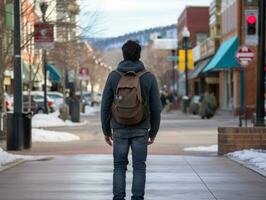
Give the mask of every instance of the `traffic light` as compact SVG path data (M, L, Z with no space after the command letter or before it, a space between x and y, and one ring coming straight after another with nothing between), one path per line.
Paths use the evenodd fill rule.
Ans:
M248 45L253 46L258 44L258 10L245 10L245 19L243 20L245 24L245 44Z
M256 16L252 15L248 15L250 16L247 16L246 20L247 24L247 34L250 35L256 35L257 31L257 20Z

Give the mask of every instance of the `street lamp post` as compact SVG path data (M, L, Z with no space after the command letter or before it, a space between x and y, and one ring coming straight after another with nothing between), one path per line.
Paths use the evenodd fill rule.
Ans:
M176 95L176 72L175 68L176 64L176 62L173 58L172 62L173 71L173 75L172 80L173 78L172 82L173 86L173 90L172 90L175 97ZM176 54L176 50L174 48L172 51L172 55L173 57L174 58Z
M183 42L185 53L185 94L188 98L189 93L188 82L188 50L190 33L187 27L184 27L182 34L183 36L183 40L184 44Z
M44 93L44 113L48 114L47 96L47 53L45 49L43 49L43 62L44 78L44 85L43 89ZM39 5L40 7L40 9L42 13L42 20L44 24L46 22L45 15L46 17L46 12L48 8L48 5L46 1L41 1Z
M14 20L14 43L13 47L14 49L13 53L14 57L14 113L9 115L8 116L8 120L7 146L7 150L19 150L23 149L24 129L23 123L23 118L22 107L23 109L22 100L22 80L21 57L21 43L20 20L20 16L21 18L20 11L20 5L21 1L19 0L14 0L14 16L13 14ZM9 132L10 129L10 134Z
M190 33L187 27L184 27L182 34L183 38L183 47L185 51L185 97L183 97L183 101L184 111L186 114L188 106L189 102L189 95L188 78L188 55L189 41Z
M256 121L255 126L263 127L265 126L264 117L264 102L265 82L265 74L264 70L265 62L265 8L266 4L265 0L260 0L259 3L259 22L258 41L259 39L258 46L258 61L257 80L257 96L256 115Z

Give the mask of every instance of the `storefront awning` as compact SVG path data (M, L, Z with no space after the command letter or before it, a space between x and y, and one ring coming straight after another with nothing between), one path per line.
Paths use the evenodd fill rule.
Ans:
M200 61L195 65L195 69L189 74L189 79L194 79L200 76L200 74L209 62L211 59L212 58L207 58L209 59L205 59L201 61Z
M61 75L59 71L57 70L55 66L51 64L47 64L47 72L49 73L49 77L50 81L55 83L60 82L61 79Z
M227 69L235 67L239 67L239 64L235 58L235 54L238 48L238 36L234 36L230 38L222 43L215 55L203 71L203 72L207 72L211 71Z

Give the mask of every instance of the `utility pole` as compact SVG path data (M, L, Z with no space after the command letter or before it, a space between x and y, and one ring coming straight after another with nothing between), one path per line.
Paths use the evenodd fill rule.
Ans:
M257 96L256 115L256 119L255 126L259 127L263 127L265 126L264 117L264 103L265 83L265 74L264 70L265 64L265 4L265 0L259 0L259 5L258 7L259 11L258 13L259 17L258 40L258 51L257 49L258 55L258 59L257 80Z

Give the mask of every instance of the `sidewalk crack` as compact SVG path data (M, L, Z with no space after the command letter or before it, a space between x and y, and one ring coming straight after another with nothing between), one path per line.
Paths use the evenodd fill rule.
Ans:
M205 187L213 197L215 200L219 200L218 199L210 189L207 184L206 182L205 184L205 182L202 178L193 167L185 157L183 157L183 158L187 164L193 171L198 177L204 185Z

